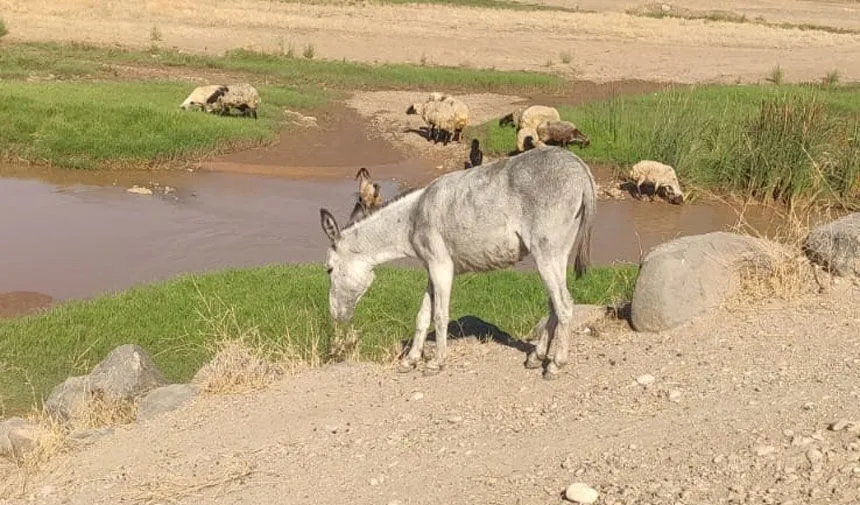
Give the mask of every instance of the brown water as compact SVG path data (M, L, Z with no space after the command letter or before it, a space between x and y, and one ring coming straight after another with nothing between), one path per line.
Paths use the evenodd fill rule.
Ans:
M164 279L183 273L275 263L321 262L327 243L319 225L319 208L324 205L345 221L352 208L356 187L351 167L341 168L339 179L332 176L321 181L230 173L97 173L60 171L0 170L0 224L2 259L0 266L0 293L6 293L6 304L23 311L29 303L41 306L48 302L48 298L7 292L39 293L60 300L85 297ZM735 212L719 204L668 205L662 202L600 201L592 255L597 265L622 261L637 262L641 251L673 237L724 229L735 222ZM145 184L154 181L177 188L167 196L131 195L124 190L134 184ZM381 179L384 195L395 195L401 189L395 180ZM408 163L393 163L386 168L392 172L418 169ZM387 171L370 166L373 174Z

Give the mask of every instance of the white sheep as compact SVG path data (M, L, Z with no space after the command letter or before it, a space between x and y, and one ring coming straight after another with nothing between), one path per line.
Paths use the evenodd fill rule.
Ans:
M212 104L220 97L227 92L227 86L217 85L212 85L200 86L194 89L191 93L179 107L183 110L188 110L194 108L198 108L201 110Z
M499 121L499 125L502 126L513 124L517 130L524 128L536 129L538 125L545 121L561 121L559 111L553 107L541 105L533 105L531 106L517 109L514 112L503 117Z
M441 139L446 146L456 128L455 112L453 106L448 102L439 102L431 101L429 102L412 104L407 110L407 114L420 114L429 127L429 132L428 139L438 142Z
M628 179L635 183L638 195L641 197L641 186L645 183L649 183L654 185L654 193L656 194L661 187L667 188L669 194L667 199L674 204L681 204L684 200L684 195L675 171L673 167L653 160L642 160L633 165L628 174Z
M468 125L470 112L468 106L463 101L452 96L437 92L432 92L428 98L428 102L438 102L447 103L451 105L454 111L454 127L452 140L460 141L463 129Z
M522 152L536 147L540 147L546 145L541 141L537 131L533 128L522 128L517 131L517 148L519 152Z
M259 93L253 86L247 83L235 83L224 86L226 90L223 94L217 96L213 102L207 106L207 111L212 112L219 112L227 115L232 107L240 110L242 116L250 116L257 120L257 109L261 101Z

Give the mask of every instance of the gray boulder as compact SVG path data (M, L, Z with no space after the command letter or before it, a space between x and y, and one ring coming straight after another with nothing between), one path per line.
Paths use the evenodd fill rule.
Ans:
M78 376L71 377L62 383L54 387L44 405L45 413L56 421L63 422L79 417L81 412L85 410L91 398L91 393L90 380L89 376Z
M822 266L832 273L844 277L852 275L860 276L860 211L818 226L811 231L804 244L804 251L811 261Z
M199 393L199 388L189 384L173 384L155 389L151 391L141 398L138 408L137 419L142 420L153 418L161 414L175 410L192 400Z
M788 252L777 244L762 239L725 232L715 232L706 234L682 237L659 245L648 251L642 259L631 306L631 324L635 330L656 332L671 329L717 307L738 289L740 268L751 265L767 268L788 257Z
M115 400L131 400L151 390L169 384L146 350L136 344L126 344L116 348L107 355L105 359L94 368L90 375L90 385L93 391L99 391L107 398Z

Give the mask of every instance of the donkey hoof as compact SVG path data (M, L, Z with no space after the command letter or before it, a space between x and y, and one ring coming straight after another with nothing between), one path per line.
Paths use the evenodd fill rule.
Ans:
M550 362L547 366L542 375L545 380L554 380L558 378L561 374L561 369L554 363Z
M541 367L543 363L542 359L538 357L536 352L530 352L525 363L525 367L528 369L536 369Z
M427 362L423 371L423 376L427 377L436 375L444 369L444 365L438 363L438 362L430 360L432 361Z
M415 364L411 362L405 360L398 363L396 370L399 373L407 373L412 372L415 368Z

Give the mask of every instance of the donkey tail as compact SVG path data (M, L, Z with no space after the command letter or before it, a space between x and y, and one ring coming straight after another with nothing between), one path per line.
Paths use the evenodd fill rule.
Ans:
M583 276L591 265L591 260L590 256L591 248L592 232L595 221L596 213L596 197L593 183L590 181L588 188L583 191L580 207L575 217L579 219L579 226L573 247L575 254L575 271L577 280Z

